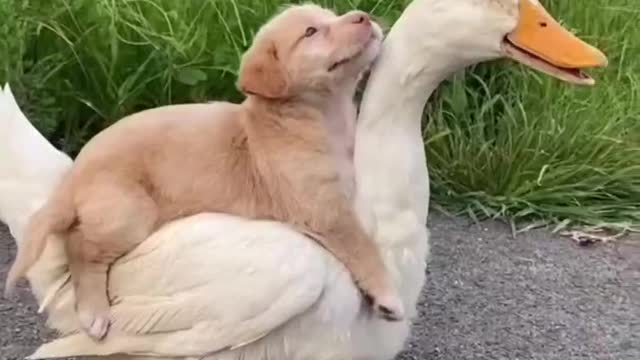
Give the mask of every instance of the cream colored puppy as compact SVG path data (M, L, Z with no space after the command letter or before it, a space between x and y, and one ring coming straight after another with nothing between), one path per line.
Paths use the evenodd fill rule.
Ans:
M31 219L7 283L9 290L40 256L51 233L60 234L65 240L76 297L76 309L83 327L95 340L106 336L110 320L107 287L107 268L118 258L140 243L162 224L178 218L201 212L223 212L246 217L277 220L291 224L323 245L348 267L357 284L372 301L375 313L388 320L402 319L403 308L376 247L364 232L352 208L354 123L356 116L353 98L358 79L379 52L382 35L379 27L364 12L351 12L340 17L313 4L288 8L260 30L250 50L243 56L238 85L248 98L241 104L219 103L166 106L131 115L97 135L82 149L73 166L49 200Z

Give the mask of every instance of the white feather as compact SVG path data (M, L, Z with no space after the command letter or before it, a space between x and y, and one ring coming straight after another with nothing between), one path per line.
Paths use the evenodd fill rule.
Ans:
M13 235L19 237L26 221L31 214L44 203L51 188L71 165L72 161L68 156L54 148L29 122L18 106L9 85L7 84L0 91L0 198L2 202L0 209L0 220L8 224L13 224L10 228Z

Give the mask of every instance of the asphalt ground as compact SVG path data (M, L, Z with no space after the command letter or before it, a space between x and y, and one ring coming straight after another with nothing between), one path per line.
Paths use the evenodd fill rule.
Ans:
M397 360L423 359L428 360L526 360L640 360L640 239L624 239L611 243L583 247L566 238L553 235L547 230L536 230L512 237L510 227L498 222L471 223L465 219L434 215L428 220L432 236L432 254L428 267L428 276L419 306L420 317L415 324L412 338ZM36 314L37 307L28 288L20 287L12 299L0 299L0 359L23 359L53 334L45 328L43 318ZM6 228L0 226L0 279L4 279L15 252L14 242Z

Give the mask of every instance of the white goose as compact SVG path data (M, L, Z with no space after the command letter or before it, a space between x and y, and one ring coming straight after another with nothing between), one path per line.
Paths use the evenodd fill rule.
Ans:
M127 359L148 356L164 358L191 359L301 360L392 359L409 335L409 322L389 323L370 317L345 269L318 245L280 224L246 220L218 214L201 214L167 225L112 268L109 287L113 303L114 324L108 339L98 344L77 330L64 254L56 242L50 242L45 254L28 275L37 300L48 308L50 325L62 332L63 337L39 348L33 358L88 355ZM413 0L388 36L379 62L372 73L364 96L357 134L356 164L359 192L357 204L364 223L376 240L398 284L407 309L414 309L423 282L429 245L425 224L428 206L428 177L420 127L423 108L430 93L446 76L473 63L508 56L567 81L580 84L594 83L578 69L606 64L605 55L566 32L545 11L536 0ZM44 201L56 181L72 162L52 147L26 120L6 86L0 102L0 215L19 241L25 219Z

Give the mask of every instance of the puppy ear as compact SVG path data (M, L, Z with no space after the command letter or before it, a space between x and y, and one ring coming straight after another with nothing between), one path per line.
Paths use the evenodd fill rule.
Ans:
M287 96L289 88L289 83L288 76L280 59L275 44L271 43L262 45L253 46L243 57L239 73L238 88L244 93L248 95L254 95L274 99L283 98Z

